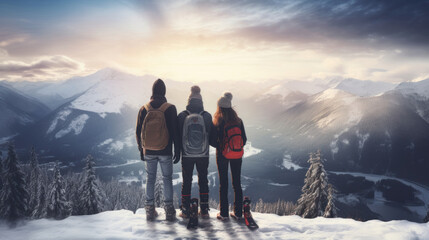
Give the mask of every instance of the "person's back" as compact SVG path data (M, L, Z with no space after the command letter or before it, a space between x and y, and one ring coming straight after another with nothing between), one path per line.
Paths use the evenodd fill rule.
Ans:
M166 90L164 82L160 78L153 83L152 96L149 102L140 109L137 120L136 133L137 144L141 156L141 160L146 162L145 167L147 173L146 188L146 204L147 220L153 220L157 215L154 204L154 187L156 179L158 161L160 163L164 187L164 203L167 220L171 220L175 219L175 210L173 206L173 197L172 176L173 172L172 163L172 158L176 164L180 158L180 142L177 127L177 111L174 105L167 103L165 96ZM175 152L173 158L172 153L173 143Z
M216 159L219 175L219 191L220 211L218 214L218 219L224 220L229 218L228 213L228 168L230 167L231 171L231 175L234 192L234 212L230 214L232 216L236 218L241 218L243 210L243 195L241 185L241 173L242 157L244 152L243 148L247 140L243 122L232 107L232 94L227 91L218 101L218 107L213 119L214 129L211 137L210 144L216 148Z
M178 121L182 152L182 175L183 179L182 188L182 197L181 216L185 218L189 217L189 212L191 193L193 169L195 165L198 173L198 180L200 195L200 212L203 217L208 217L208 191L209 193L207 174L208 174L209 156L209 143L210 133L212 129L212 124L211 115L204 110L202 98L199 86L193 86L191 89L191 93L188 99L188 104L185 111L182 111L178 116Z

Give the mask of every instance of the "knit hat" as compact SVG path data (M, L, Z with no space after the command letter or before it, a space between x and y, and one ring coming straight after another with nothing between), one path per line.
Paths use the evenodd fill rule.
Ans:
M166 92L166 87L163 81L164 80L158 79L154 82L152 89L152 95L165 96Z
M222 97L218 100L217 105L222 108L231 108L231 102L233 97L231 93L229 92L225 92Z
M196 85L195 85L191 87L191 94L189 95L188 102L193 98L197 99L202 100L202 97L200 93L201 91L200 87Z

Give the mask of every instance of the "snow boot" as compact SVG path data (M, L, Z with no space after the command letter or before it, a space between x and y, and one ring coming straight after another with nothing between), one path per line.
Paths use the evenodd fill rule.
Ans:
M210 218L209 211L210 210L209 207L208 197L208 193L202 193L204 194L200 194L200 210L199 214L203 219L207 219Z
M164 210L165 210L166 218L167 221L174 221L176 218L176 211L173 205L171 204L167 205L165 205Z
M243 211L245 223L248 228L252 230L259 228L259 227L256 223L251 213L250 207L251 201L249 197L245 197L243 201Z
M229 218L227 215L226 217L221 215L220 212L217 214L217 219L221 220L222 221L228 221L229 219Z
M179 215L181 217L185 219L189 218L190 214L190 197L189 195L187 196L182 196L182 205L180 206L181 212Z
M146 214L146 218L148 221L152 221L155 220L155 219L158 215L157 211L155 210L155 206L153 205L147 205L146 207L145 205Z
M241 216L237 216L234 212L231 212L230 215L231 217L238 221L242 220L242 217Z

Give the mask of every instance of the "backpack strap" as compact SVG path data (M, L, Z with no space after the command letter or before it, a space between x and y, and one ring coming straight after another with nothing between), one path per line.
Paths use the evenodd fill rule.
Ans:
M144 104L144 108L145 108L147 112L154 110L158 110L164 112L172 105L166 102L164 103L158 108L157 109L153 108L151 104L149 103L148 102L145 106Z
M144 107L146 110L148 112L154 109L151 105L150 102L146 104L145 103Z

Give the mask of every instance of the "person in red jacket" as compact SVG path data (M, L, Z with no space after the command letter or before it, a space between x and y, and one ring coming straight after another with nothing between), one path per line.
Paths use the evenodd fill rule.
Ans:
M236 112L231 106L232 94L227 91L217 102L218 107L213 119L214 130L211 136L211 145L216 148L216 160L218 169L220 185L219 187L220 197L220 211L218 214L217 218L221 220L225 220L229 219L228 212L228 168L231 167L232 184L234 191L234 211L230 215L235 218L241 218L243 211L243 194L241 186L241 168L242 164L243 148L247 140L243 122L238 116Z

